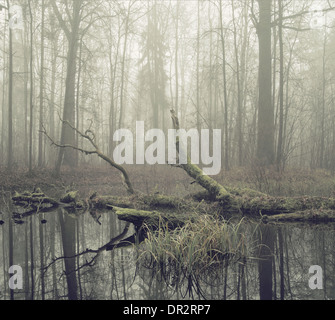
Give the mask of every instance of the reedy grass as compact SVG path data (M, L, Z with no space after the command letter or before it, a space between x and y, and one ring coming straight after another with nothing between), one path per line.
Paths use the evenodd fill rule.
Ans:
M247 253L246 237L243 226L243 219L236 223L219 219L209 215L201 215L196 222L188 221L181 227L171 230L162 219L154 231L151 227L147 227L147 237L140 249L139 261L148 268L157 268L165 279L173 274L173 278L184 276L198 276L207 273L214 267L224 266L233 261L237 261L246 257Z

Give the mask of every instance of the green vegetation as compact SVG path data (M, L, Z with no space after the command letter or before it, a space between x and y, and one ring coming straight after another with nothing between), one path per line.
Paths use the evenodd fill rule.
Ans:
M166 222L161 220L157 229L147 228L147 238L139 249L139 261L150 268L156 267L165 275L170 272L176 276L200 275L205 272L206 273L213 267L223 266L232 261L242 260L248 255L247 250L245 233L243 229L244 224L244 220L234 223L216 218L208 215L201 215L197 221L191 221L187 222L181 227L171 230Z

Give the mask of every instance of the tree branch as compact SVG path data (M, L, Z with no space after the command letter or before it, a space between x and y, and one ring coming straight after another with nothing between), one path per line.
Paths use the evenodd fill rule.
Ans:
M95 136L94 132L90 129L83 133L68 122L68 121L60 119L63 123L63 124L67 125L79 135L84 139L88 140L94 148L96 150L88 150L71 145L64 145L57 143L49 136L44 127L41 132L46 135L46 137L50 140L52 145L61 148L70 148L79 151L88 155L95 154L99 157L107 162L113 167L120 171L126 187L127 191L131 194L135 194L135 192L127 172L123 167L115 162L109 157L104 154L99 148L95 142Z
M63 19L55 1L56 0L51 0L51 4L53 8L53 10L58 20L61 27L65 33L67 38L70 39L70 31L66 23Z

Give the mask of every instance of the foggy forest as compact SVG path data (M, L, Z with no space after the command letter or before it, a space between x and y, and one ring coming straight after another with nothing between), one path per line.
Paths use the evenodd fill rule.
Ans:
M304 299L335 299L334 255L335 181L335 0L0 0L0 280L0 299L41 300L98 300L207 299L211 300Z

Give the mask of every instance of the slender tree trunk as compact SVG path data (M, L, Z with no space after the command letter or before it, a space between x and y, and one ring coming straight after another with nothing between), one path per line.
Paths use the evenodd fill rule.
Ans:
M237 93L237 106L236 125L237 135L238 149L237 147L238 153L238 165L242 167L242 158L243 146L242 123L242 90L243 86L241 85L240 68L240 60L238 51L237 36L237 30L235 18L235 8L232 0L231 4L232 4L233 23L234 29L234 46L236 65L236 71Z
M326 57L327 37L327 33L326 28L325 26L323 47L322 66L322 87L321 108L321 124L320 145L320 149L319 164L320 168L324 168L325 166L325 155L324 157L325 151L325 112L326 80Z
M13 29L9 28L9 60L8 83L8 147L8 152L7 165L8 171L12 171L13 159L13 47L12 34L12 30ZM9 0L7 0L7 5L8 9L10 7Z
M213 28L211 20L211 5L209 1L208 6L208 11L209 29L210 31L209 38L209 84L208 82L209 88L209 93L208 91L209 97L209 125L210 131L213 127L213 53L212 55L213 49L213 37L212 28Z
M228 116L228 98L227 85L226 64L226 53L223 23L223 15L222 0L220 0L220 33L222 52L222 73L223 77L224 95L224 120L225 142L225 170L228 171L229 169L229 143Z
M23 75L24 81L24 117L26 120L24 126L24 159L26 167L30 166L29 165L29 136L28 123L29 101L29 96L28 98L29 92L28 88L29 82L29 52L26 50L24 50L24 77ZM27 48L28 46L29 41L28 36L29 38L28 29L28 23L25 23L24 40L24 47Z
M56 68L57 56L56 49L57 47L55 42L53 45L52 64L51 69L51 73L50 97L49 108L49 124L50 136L55 136L55 105L56 73ZM54 150L53 148L50 148L49 153L49 161L52 161L52 164L54 164L55 155ZM55 31L53 27L51 32L55 33Z
M6 111L5 103L6 97L6 91L7 87L6 83L8 83L7 78L7 74L6 70L7 68L4 69L2 76L2 80L3 84L2 89L2 103L1 101L2 107L2 114L1 125L2 123L1 130L1 143L0 148L1 156L1 163L5 163L6 160L5 155L5 141L6 121L6 116L7 118ZM3 56L4 63L8 64L7 63L7 56L5 52L3 52ZM3 37L3 48L6 48L6 37ZM4 26L3 33L6 34L7 27L5 23Z
M67 64L67 68L64 103L63 116L62 118L73 126L75 125L75 98L76 78L77 56L79 45L78 37L81 15L80 16L81 5L82 1L73 1L73 16L71 20L71 30L66 33L68 42ZM60 174L60 169L63 162L73 168L76 164L77 151L76 152L70 148L60 148L56 166L56 174ZM67 125L63 121L61 133L61 144L75 145L75 132Z
M270 165L274 163L274 111L272 103L272 73L271 66L272 62L271 49L271 0L258 0L259 6L259 22L257 27L257 31L259 42L259 95L258 118L257 154L258 161L264 165Z
M177 0L176 5L176 20L175 39L176 43L175 54L175 110L178 117L179 115L179 74L178 65L179 61L178 61L179 41L179 18L180 4Z
M31 4L31 0L29 0L29 4L30 24L30 118L29 139L29 172L33 171L32 170L33 164L33 160L32 156L33 152L33 92L34 88L33 77L33 18Z
M278 30L280 56L279 85L279 129L278 136L277 151L277 155L276 162L278 172L282 167L283 143L283 132L284 110L284 61L283 38L283 30L282 25L283 11L282 0L278 0L279 19Z
M129 26L129 19L131 6L131 2L129 2L128 7L127 15L126 19L125 30L122 59L121 68L121 78L120 99L120 111L118 127L122 128L123 119L125 111L124 100L124 96L125 76L125 67L126 53L128 40Z
M42 167L43 165L43 133L42 133L44 117L44 106L43 108L44 100L44 40L45 18L45 4L44 0L42 0L42 14L41 35L41 58L40 91L40 107L39 114L40 112L39 121L39 127L38 148L38 167Z
M197 67L196 74L196 80L197 84L196 91L196 106L196 110L197 116L196 114L197 128L200 133L201 124L200 123L200 69L200 20L200 1L198 1L197 15L197 62L196 69Z
M82 69L82 51L83 41L82 39L80 40L79 53L78 73L77 79L76 92L76 126L79 130L80 126L80 110L79 106L80 102L80 85ZM76 146L78 146L79 142L79 136L80 135L76 134ZM78 167L79 162L79 158L77 154L76 159L76 164Z
M112 44L110 43L109 53L110 71L110 82L111 80L110 87L110 101L109 122L109 156L111 157L113 153L114 144L113 140L113 136L116 129L116 117L115 104L116 82L116 76L119 54L119 49L121 36L120 33L120 28L119 26L118 33L118 40L116 46L116 51L114 60L113 62L112 51ZM112 38L112 36L110 33L110 38Z

